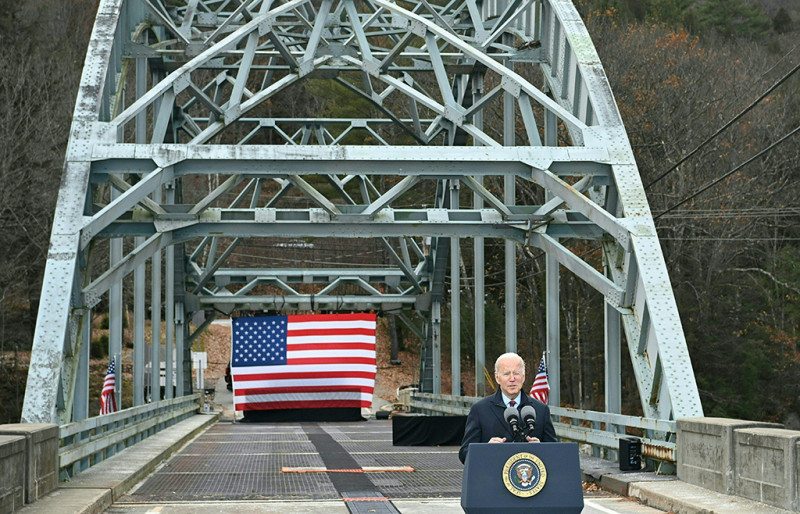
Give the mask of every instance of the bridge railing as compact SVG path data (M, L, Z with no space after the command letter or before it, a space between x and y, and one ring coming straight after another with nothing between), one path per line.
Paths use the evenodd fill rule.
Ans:
M635 437L641 441L643 457L672 464L676 463L676 452L675 435L677 430L675 421L653 419L626 415L551 406L550 409L555 429L560 439L591 445L594 456L610 458L608 451L618 451L620 440ZM432 415L467 415L472 405L481 399L475 397L440 395L416 392L410 393L407 405L412 411Z
M201 392L135 407L110 414L87 419L60 426L59 464L61 477L72 476L110 457L116 453L166 428L191 416L200 410Z

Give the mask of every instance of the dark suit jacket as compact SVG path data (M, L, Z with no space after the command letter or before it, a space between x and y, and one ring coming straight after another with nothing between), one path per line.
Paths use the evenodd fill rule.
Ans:
M459 459L465 464L470 443L486 443L493 437L505 437L507 442L513 441L513 431L503 415L506 408L502 398L502 394L499 389L496 393L477 402L471 408L466 422L464 436L459 453ZM525 405L530 405L535 409L536 415L535 427L532 436L537 438L542 442L558 442L554 427L550 418L549 406L528 396L522 391L519 408Z

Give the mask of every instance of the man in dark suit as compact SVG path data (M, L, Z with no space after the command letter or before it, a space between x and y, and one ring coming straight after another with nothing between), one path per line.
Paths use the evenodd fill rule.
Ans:
M514 434L509 424L504 417L504 410L510 406L520 408L526 405L532 406L536 413L536 422L533 434L525 436L528 442L558 442L554 427L550 418L549 406L528 396L522 388L525 377L524 363L521 357L515 353L507 353L499 356L495 364L495 378L500 388L496 393L481 400L473 405L467 418L464 435L459 453L460 462L465 463L470 443L500 443L514 440Z

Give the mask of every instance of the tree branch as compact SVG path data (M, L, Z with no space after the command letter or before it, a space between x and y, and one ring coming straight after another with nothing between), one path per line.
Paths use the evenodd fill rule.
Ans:
M797 293L800 294L800 289L778 279L768 271L758 268L733 268L733 271L748 272L755 271L767 276L769 278L774 282L779 285Z

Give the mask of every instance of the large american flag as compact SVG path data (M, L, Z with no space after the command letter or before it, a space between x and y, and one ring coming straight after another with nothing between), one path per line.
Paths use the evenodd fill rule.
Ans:
M546 365L545 361L545 357L543 354L537 373L530 391L529 396L539 400L543 403L547 404L549 396L549 391L550 389L548 381Z
M376 330L376 315L359 313L352 314L279 316L235 318L232 324L232 349L231 372L233 380L235 410L256 410L355 407L371 407L376 371L375 336Z
M115 385L115 363L114 358L112 358L108 367L101 393L101 406L99 414L102 415L108 414L116 412Z

